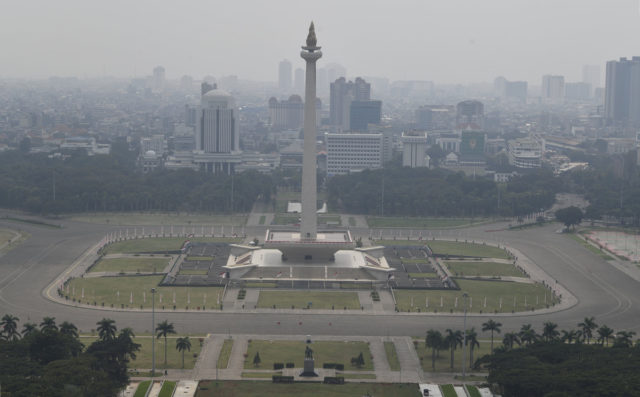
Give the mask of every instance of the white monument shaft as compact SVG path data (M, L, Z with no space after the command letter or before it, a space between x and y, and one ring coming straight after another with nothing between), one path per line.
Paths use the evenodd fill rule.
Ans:
M300 240L316 240L317 236L317 197L316 174L317 170L316 149L316 62L322 55L320 48L316 46L315 32L314 32L312 23L307 41L307 46L302 47L301 57L306 61L306 71L304 117L303 169L302 176L302 195L301 199L302 205L300 235Z

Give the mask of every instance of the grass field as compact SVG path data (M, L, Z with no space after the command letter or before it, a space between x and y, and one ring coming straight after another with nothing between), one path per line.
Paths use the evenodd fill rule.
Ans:
M259 225L264 225L266 220L266 216L265 215L261 215L259 219Z
M565 233L564 235L574 240L590 251L599 256L603 259L606 260L613 260L613 258L604 251L599 249L581 238L574 233Z
M171 259L170 257L149 258L145 257L136 258L110 258L102 259L95 265L91 267L90 272L125 272L129 273L144 272L162 272L169 263Z
M395 347L395 343L388 341L388 342L384 342L384 346L387 360L391 370L394 371L399 371L401 369L397 353Z
M152 369L152 337L148 335L143 337L139 335L134 338L134 342L141 345L140 351L136 353L136 359L131 361L128 366L131 369ZM169 335L167 338L167 368L172 369L182 369L182 353L176 349L176 339L181 335ZM198 337L190 337L191 345L191 351L185 351L185 369L192 369L201 350L200 342ZM155 339L156 369L165 369L164 362L164 338ZM87 346L97 339L97 336L81 336L80 339L83 344ZM180 324L174 324L177 331L180 331Z
M403 263L408 264L428 264L429 262L427 258L404 258L403 256L402 261Z
M308 397L348 397L368 395L378 397L417 397L421 396L416 384L380 383L349 383L342 385L328 385L316 383L275 384L263 381L201 381L196 392L196 397L295 397L303 396Z
M147 380L146 381L142 381L138 386L134 394L134 397L145 397L147 392L147 391L151 385L151 381Z
M244 366L245 369L272 369L274 363L282 363L293 362L296 367L303 367L305 348L308 345L303 341L280 341L252 340L249 343ZM373 371L373 363L368 345L366 342L355 342L351 341L345 342L314 341L310 346L313 351L316 367L322 368L323 363L343 363L346 371L356 370ZM351 365L351 358L358 356L362 352L366 364L360 368ZM253 365L253 358L258 351L261 359L261 364L257 367Z
M300 215L298 214L291 215L285 214L276 214L272 222L273 225L287 225L296 224L300 222Z
M185 261L212 261L214 258L210 256L187 256L185 259Z
M432 361L431 363L432 349L425 346L425 337L413 340L417 342L416 351L422 367L425 372L432 372ZM436 372L447 372L451 371L450 366L450 350L444 349L439 351L439 358L436 358ZM474 361L483 356L490 353L490 339L479 339L479 347L474 347L473 359ZM454 352L454 371L460 372L462 368L462 350L459 346ZM494 336L494 349L500 345L501 337L499 333ZM466 368L470 370L469 362L470 358L470 353L467 349L466 356ZM481 330L475 329L483 338L489 335L488 333L484 334ZM443 331L443 336L446 334Z
M282 371L272 371L268 372L242 372L241 374L241 378L245 378L262 379L267 378L265 379L270 379L275 375L282 375Z
M177 273L180 275L207 275L208 273L208 269L179 269L181 270Z
M443 397L458 397L453 385L452 384L448 384L446 385L442 385L440 386L442 393Z
M189 240L193 242L219 242L234 243L241 242L242 238L234 238L230 237L226 238L219 237L213 238L208 238L194 237L190 238L178 237L161 237L157 238L151 238L128 240L116 242L107 246L105 250L106 254L123 253L137 253L154 252L163 253L169 251L176 251L181 249L185 241Z
M538 309L546 307L545 300L551 306L552 296L550 292L540 284L519 283L502 281L487 281L455 279L461 289L460 291L442 290L405 290L399 289L394 291L397 303L398 309L402 311L418 311L418 307L423 312L451 312L462 312L464 309L463 292L469 293L469 306L468 311L477 313L481 311L485 313L496 312L526 311L532 308ZM456 296L458 300L457 308L455 304ZM512 305L516 298L516 306ZM413 307L410 306L413 297ZM502 297L502 307L499 306ZM484 302L486 296L486 308ZM440 305L442 297L442 306Z
M120 277L77 278L70 281L68 295L70 300L74 297L86 304L91 304L95 302L98 307L104 302L104 307L110 307L112 303L115 307L121 307L122 303L126 307L139 309L141 305L146 309L150 309L152 305L151 288L156 288L156 299L155 306L157 310L165 309L172 310L174 305L173 298L175 293L175 304L177 309L184 309L188 305L191 310L204 306L209 309L218 308L217 300L219 295L222 300L222 287L157 287L164 276L122 276ZM133 294L133 303L130 303L131 294ZM84 288L84 298L82 298L82 288Z
M450 241L429 240L427 244L435 254L454 256L462 256L479 257L505 259L509 259L507 252L501 248L480 244Z
M476 386L470 385L466 385L466 387L470 397L482 397Z
M278 308L289 308L293 305L297 308L304 308L311 302L310 309L332 309L332 305L336 309L359 309L361 308L357 293L353 292L335 292L313 291L261 291L258 300L258 308L272 308L274 304Z
M16 233L9 230L4 229L0 229L0 244L8 242L8 241L16 235Z
M459 276L501 276L524 277L526 276L517 268L511 264L491 262L470 261L466 262L462 262L446 261L445 264L454 275Z
M353 216L349 216L351 217L348 217L348 222L350 227L355 227L356 225L356 220Z
M228 363L230 358L232 348L234 341L231 339L225 339L218 358L217 364L217 368L221 369L225 369L228 367Z
M174 390L176 386L176 382L174 381L165 381L162 387L158 396L159 397L172 397L173 395Z
M429 272L424 272L420 273L409 273L409 277L412 278L438 278L438 277L437 273Z
M477 218L473 219L469 218L443 218L395 217L367 217L368 226L372 228L395 227L420 228L431 229L451 228L486 222L488 220L481 218Z
M131 212L129 213L103 213L77 214L70 216L71 220L82 222L103 224L120 225L189 225L228 225L241 226L246 223L247 215L216 215L192 213L149 213Z
M427 244L427 240L409 240L405 239L391 240L381 239L383 240L374 240L375 245L390 246L423 246Z

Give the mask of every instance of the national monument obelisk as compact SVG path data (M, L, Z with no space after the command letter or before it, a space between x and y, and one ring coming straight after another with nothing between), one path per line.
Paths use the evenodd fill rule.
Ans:
M300 240L317 240L317 215L316 156L316 62L322 55L317 43L313 21L311 23L305 46L302 47L301 56L306 62L305 91L304 118L304 129L302 187L301 203L302 209L300 229Z

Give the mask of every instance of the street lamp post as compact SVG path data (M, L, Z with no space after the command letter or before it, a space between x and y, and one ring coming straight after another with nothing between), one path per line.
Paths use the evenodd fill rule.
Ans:
M155 298L156 288L152 288L151 290L152 296L152 328L151 326L152 334L152 369L151 373L152 379L155 375L155 331L154 333L155 327Z
M466 331L467 309L467 301L468 295L469 294L465 293L463 294L464 300L464 309L463 332L463 341L462 368L462 372L463 380L466 376L466 352L467 344Z

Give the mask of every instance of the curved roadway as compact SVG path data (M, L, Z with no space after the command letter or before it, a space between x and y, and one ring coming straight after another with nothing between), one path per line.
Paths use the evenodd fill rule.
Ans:
M567 288L578 300L577 305L563 311L546 314L517 314L498 318L503 332L519 329L523 323L531 323L540 332L544 321L556 322L560 329L575 328L586 316L595 316L597 324L605 324L616 330L633 330L640 333L640 283L614 267L573 240L556 233L557 224L516 231L486 231L486 229L497 229L496 225L484 225L472 228L422 232L426 235L457 237L464 239L481 239L503 243L519 250ZM22 325L25 321L38 322L45 316L54 316L58 322L69 320L85 332L95 328L96 322L104 317L114 318L120 328L127 326L138 332L148 332L151 328L151 315L142 313L96 310L72 307L52 302L42 297L42 290L86 250L104 236L107 231L117 229L111 226L80 223L67 221L63 230L8 222L0 219L0 227L25 230L32 235L29 239L0 257L0 315L10 313L19 317ZM428 328L462 328L463 315L377 315L365 314L333 315L306 314L192 313L174 313L156 312L156 323L165 319L175 323L178 332L201 333L325 335L380 336L423 335ZM478 329L490 316L468 315L468 326ZM367 229L353 230L356 235L369 236ZM247 228L247 233L261 235L259 228Z

